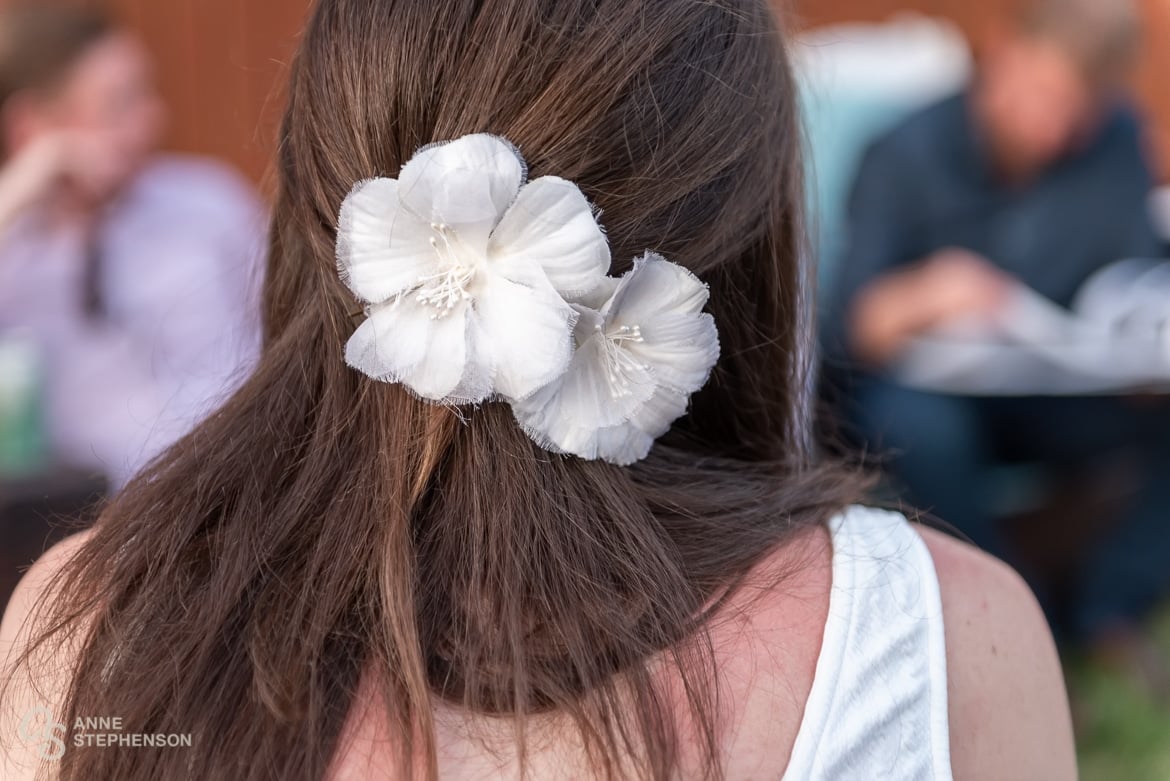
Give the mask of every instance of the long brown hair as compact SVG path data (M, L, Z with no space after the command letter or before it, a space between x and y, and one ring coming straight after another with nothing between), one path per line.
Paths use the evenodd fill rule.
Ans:
M532 714L565 713L577 727L598 774L668 778L678 769L682 741L674 708L651 674L651 661L665 658L681 675L708 776L720 776L717 670L713 669L705 623L756 564L857 497L858 481L820 462L809 440L811 353L796 92L778 25L766 0L320 0L296 60L279 149L280 191L273 224L265 301L265 350L255 374L227 404L144 472L115 500L64 577L64 597L48 608L58 641L92 620L70 693L67 716L119 715L127 733L193 733L193 749L71 749L59 767L62 779L321 779L330 765L362 675L373 674L398 741L402 775L437 772L432 713L434 696L473 712L514 717L524 757L523 724ZM689 267L708 283L724 352L708 386L647 460L629 469L554 455L537 448L500 404L456 411L420 402L399 387L369 381L342 363L354 303L338 279L333 255L338 205L357 180L394 175L418 147L472 132L498 133L522 148L534 176L553 174L575 181L601 210L619 274L647 247Z

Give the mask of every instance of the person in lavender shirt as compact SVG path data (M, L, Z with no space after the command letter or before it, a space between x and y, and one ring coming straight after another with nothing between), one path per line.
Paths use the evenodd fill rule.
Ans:
M54 461L104 474L115 488L127 480L148 460L185 433L221 399L248 370L259 345L259 327L254 315L266 212L256 193L233 172L211 161L157 154L166 114L154 84L151 61L138 40L100 12L40 5L0 11L0 334L33 341L44 365L46 423Z

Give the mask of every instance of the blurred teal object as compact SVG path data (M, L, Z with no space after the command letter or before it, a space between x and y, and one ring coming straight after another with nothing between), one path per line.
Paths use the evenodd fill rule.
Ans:
M0 477L11 478L24 477L40 471L46 466L48 450L42 402L44 386L41 357L34 341L18 332L0 334Z
M816 29L801 35L794 50L807 148L808 204L820 290L831 291L848 241L845 218L851 185L866 149L877 138L917 110L941 98L959 91L969 80L974 66L967 43L959 30L948 22L912 14L901 14L885 22L847 24Z
M801 101L808 143L807 166L809 207L818 266L819 281L823 290L831 286L839 260L846 247L843 225L850 189L864 153L870 143L910 114L918 106L870 92L844 90L822 91L806 83L801 88Z

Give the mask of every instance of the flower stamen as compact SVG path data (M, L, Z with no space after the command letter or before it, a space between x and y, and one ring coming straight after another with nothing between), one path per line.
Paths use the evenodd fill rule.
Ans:
M644 343L644 339L641 330L640 326L635 325L633 326L622 326L610 335L610 339L619 345L625 342Z
M447 270L418 279L417 301L436 310L431 316L432 320L444 319L459 303L470 300L471 296L467 288L475 277L475 268L462 262L456 245L458 238L448 224L432 223L431 227L439 236L430 238L430 244Z
M644 342L639 326L623 326L605 338L606 366L607 378L616 399L633 395L635 383L635 375L646 372L649 367L635 359L622 345L626 342Z
M447 317L457 304L472 299L467 287L474 278L475 270L461 265L443 272L419 279L420 286L416 298L418 302L438 310L430 318L434 320Z

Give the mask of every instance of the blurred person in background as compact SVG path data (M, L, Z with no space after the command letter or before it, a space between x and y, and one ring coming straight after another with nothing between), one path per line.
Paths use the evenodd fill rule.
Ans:
M1143 484L1132 505L1088 556L1075 584L1065 628L1071 638L1108 648L1129 646L1142 617L1163 592L1170 553L1169 435L1164 410L1138 410L1121 398L976 398L925 393L904 388L882 375L910 338L963 319L1001 317L1013 286L1020 282L1065 307L1089 275L1119 258L1154 257L1160 250L1147 205L1153 179L1142 149L1142 125L1120 92L1139 43L1140 21L1129 0L1040 0L1027 6L1009 35L986 53L975 82L963 93L924 110L874 143L865 156L848 207L848 251L833 305L836 333L828 345L830 385L845 389L844 416L871 447L891 454L891 469L911 502L940 516L997 556L1014 557L980 477L999 459L1020 459L1076 469L1112 451L1135 449L1141 454Z
M166 116L147 54L140 42L100 11L39 3L0 10L0 278L0 333L21 333L34 342L45 365L46 424L55 462L104 473L116 487L184 432L220 399L254 358L259 326L252 319L265 214L256 194L234 174L211 162L156 154Z

